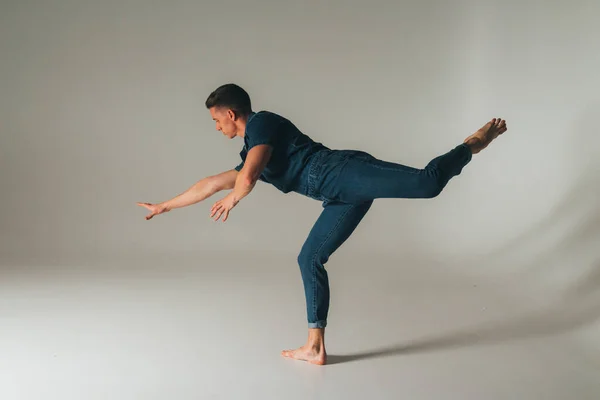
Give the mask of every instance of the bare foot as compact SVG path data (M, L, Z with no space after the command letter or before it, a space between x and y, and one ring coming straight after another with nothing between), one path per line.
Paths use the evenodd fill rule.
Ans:
M327 356L324 347L315 347L306 345L295 350L285 350L281 352L282 356L298 360L306 361L312 364L321 365L325 365Z
M487 147L493 140L507 130L506 121L499 118L494 118L476 132L465 139L463 144L467 144L471 149L473 154L476 154Z

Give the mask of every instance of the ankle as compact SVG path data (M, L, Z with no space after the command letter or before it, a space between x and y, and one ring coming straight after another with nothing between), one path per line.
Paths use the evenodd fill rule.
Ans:
M306 347L309 351L315 354L320 354L324 352L324 346L320 344L308 344Z
M468 146L472 153L477 153L481 146L481 143L479 139L475 138L469 138L463 142L467 146Z

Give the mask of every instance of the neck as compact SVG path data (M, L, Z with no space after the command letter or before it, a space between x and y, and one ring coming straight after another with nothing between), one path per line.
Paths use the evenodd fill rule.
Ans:
M250 115L244 117L240 117L240 118L237 124L237 129L238 133L237 136L244 138L245 136L245 131L247 123L247 121Z

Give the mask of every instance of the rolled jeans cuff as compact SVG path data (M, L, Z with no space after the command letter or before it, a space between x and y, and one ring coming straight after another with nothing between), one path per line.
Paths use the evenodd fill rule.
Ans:
M325 320L320 320L322 321L310 322L308 324L308 328L325 328L327 325L327 321Z

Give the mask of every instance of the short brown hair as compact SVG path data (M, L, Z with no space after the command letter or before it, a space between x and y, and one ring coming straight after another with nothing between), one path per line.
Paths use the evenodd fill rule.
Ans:
M205 103L207 109L214 107L225 107L231 109L238 116L246 117L252 112L250 96L244 89L237 85L232 83L228 84L225 84L219 87L209 95Z

